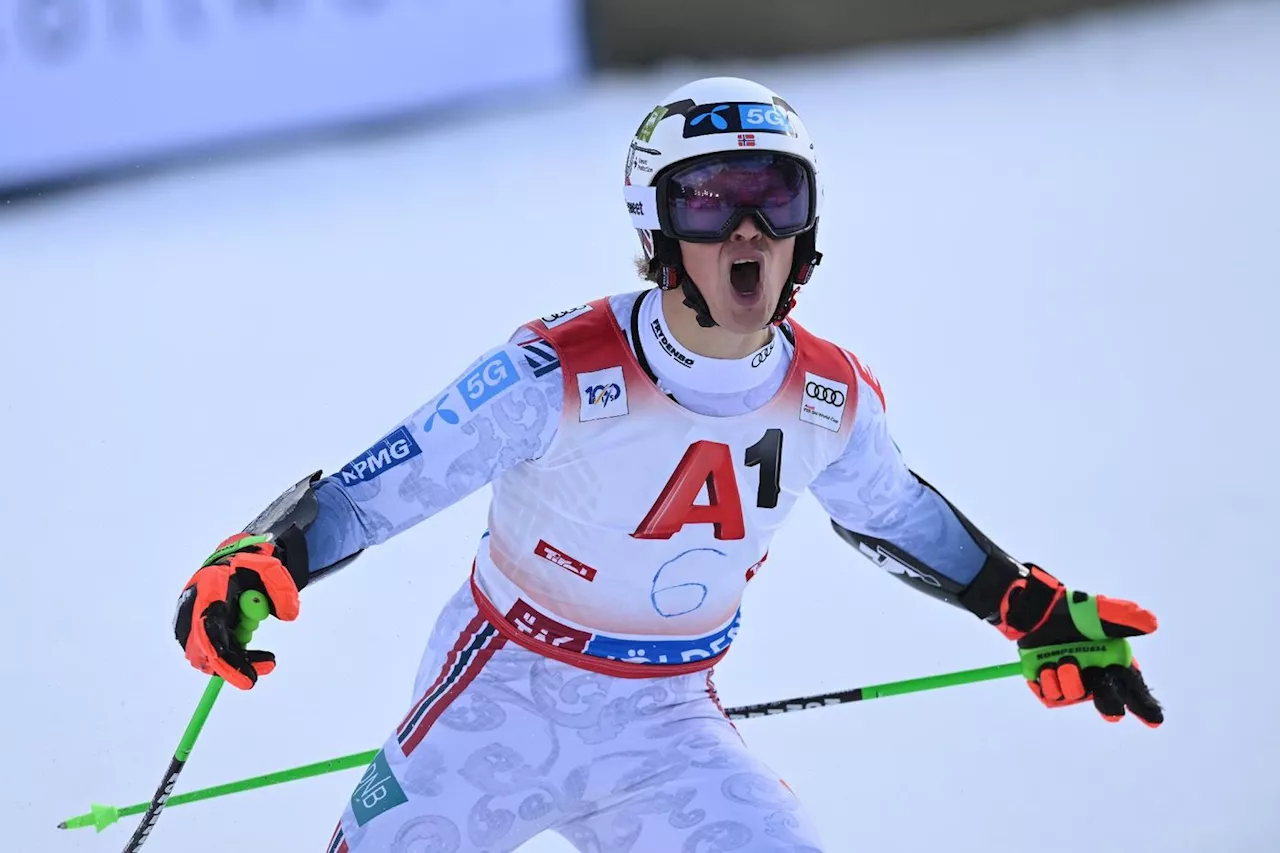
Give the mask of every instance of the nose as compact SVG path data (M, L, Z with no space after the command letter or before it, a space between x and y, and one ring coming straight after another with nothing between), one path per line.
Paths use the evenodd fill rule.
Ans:
M732 233L730 239L734 241L749 241L762 236L764 232L760 229L754 214L748 214L743 217Z

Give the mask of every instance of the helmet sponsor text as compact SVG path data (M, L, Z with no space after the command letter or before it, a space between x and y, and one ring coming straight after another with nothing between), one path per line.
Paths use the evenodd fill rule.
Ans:
M685 114L684 139L719 133L728 133L761 132L797 136L786 110L774 104L754 103L725 103L716 105L708 104L692 108ZM747 143L740 138L740 146L746 147ZM753 137L749 145L756 144Z

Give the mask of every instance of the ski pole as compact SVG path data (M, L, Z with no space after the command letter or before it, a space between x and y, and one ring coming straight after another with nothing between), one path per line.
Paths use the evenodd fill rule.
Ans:
M1023 663L1010 663L851 689L752 705L734 707L724 710L730 720L741 720L849 703L1001 678L1023 674Z
M731 721L799 711L1013 676L1024 673L1023 663L1009 663L833 692L724 709ZM367 765L378 755L374 749L181 794L168 799L168 805L174 806ZM121 808L94 805L88 813L67 819L58 826L63 830L93 826L100 832L121 817L139 813L147 807L145 803ZM166 777L162 790L172 790L172 781L178 773L171 768L172 775ZM129 846L125 853L131 853L138 848ZM179 771L182 764L175 758Z
M166 807L171 807L282 783L358 767L366 767L377 755L378 750L371 750L237 781L209 787L170 797ZM146 809L148 804L140 803L122 808L94 804L88 813L70 818L57 826L61 829L74 829L92 826L99 832L116 822L120 818L140 813Z
M220 676L212 676L183 735L161 783L149 804L140 804L127 814L145 811L145 815L124 849L124 853L135 853L143 846L157 822L161 812L169 802L174 786L218 696L225 682ZM264 595L256 591L250 591L241 595L239 602L241 619L234 635L242 646L247 646L258 625L270 615L269 606ZM93 818L88 825L98 825L99 831L117 819L122 813L109 807L93 805L90 814ZM59 828L71 828L69 821L59 824Z

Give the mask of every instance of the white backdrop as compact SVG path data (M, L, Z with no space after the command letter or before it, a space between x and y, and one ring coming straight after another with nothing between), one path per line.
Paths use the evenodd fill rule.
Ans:
M6 618L0 621L1 810L8 848L47 851L119 850L133 826L58 834L55 823L98 802L122 805L149 798L204 685L170 637L170 614L180 587L211 548L307 471L340 467L522 320L637 285L629 263L639 247L619 201L627 139L658 96L692 75L724 70L756 76L793 102L822 146L829 187L821 244L828 258L802 296L797 317L863 356L885 384L892 430L911 463L1015 556L1038 561L1077 587L1139 601L1159 615L1162 629L1136 649L1169 718L1163 729L1104 724L1090 708L1048 712L1012 680L742 723L744 737L804 799L834 850L985 851L996 846L1074 852L1097 845L1132 851L1273 851L1280 848L1277 691L1269 671L1277 581L1277 284L1280 5L1241 2L1095 20L973 43L802 64L670 69L650 76L603 79L566 102L442 124L426 133L222 164L0 211L0 341ZM374 551L306 594L299 623L264 625L258 641L277 652L281 667L249 695L225 690L181 780L181 791L377 746L403 712L433 615L467 570L488 502L483 492ZM833 536L815 501L803 501L746 599L744 631L716 678L727 705L1010 661L1014 650L992 630L882 574ZM359 774L351 772L167 811L147 849L213 851L230 837L248 849L321 850ZM526 846L547 853L568 848L551 837Z
M0 0L0 187L58 177L107 166L127 166L159 156L263 136L422 112L427 126L450 122L466 102L518 101L575 79L585 69L585 35L575 0L141 0Z

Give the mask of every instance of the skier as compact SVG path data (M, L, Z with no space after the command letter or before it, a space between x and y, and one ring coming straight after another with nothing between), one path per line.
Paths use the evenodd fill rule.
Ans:
M277 619L294 621L305 585L491 483L492 503L469 576L439 616L417 675L411 703L351 795L325 851L509 851L545 830L559 833L581 851L822 850L814 825L780 777L751 754L721 708L710 676L737 634L744 588L765 563L771 538L805 488L815 494L840 538L905 582L976 616L1016 643L1023 656L1059 643L1149 634L1156 617L1131 602L1068 590L1053 574L1010 557L905 465L887 429L882 388L851 352L808 332L790 316L797 294L822 259L815 245L824 189L813 141L792 105L760 84L736 78L709 78L676 89L643 119L627 151L623 196L644 250L642 272L653 286L544 316L523 325L352 462L325 478L317 472L280 496L246 531L228 538L187 583L178 602L174 632L193 667L247 690L276 665L270 652L243 649L234 638L241 592L264 591ZM1045 655L1031 689L1047 707L1091 701L1108 721L1130 713L1154 728L1164 717L1124 643L1084 659Z

